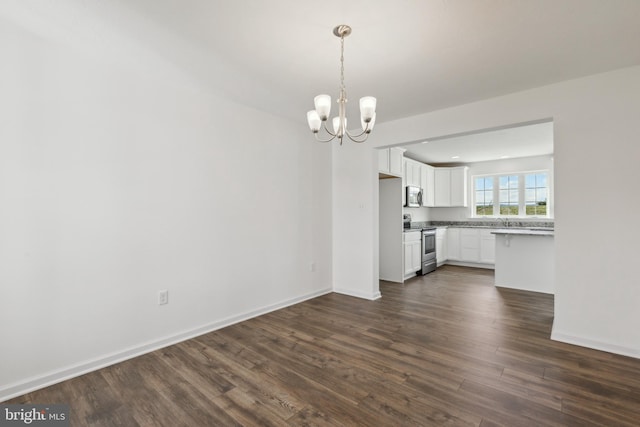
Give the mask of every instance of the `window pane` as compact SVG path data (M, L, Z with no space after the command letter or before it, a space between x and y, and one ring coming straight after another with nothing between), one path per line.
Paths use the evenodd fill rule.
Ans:
M509 187L512 188L517 188L518 186L518 176L509 176Z
M525 192L525 200L527 204L534 203L535 203L536 199L536 190L534 189L526 189Z
M507 189L508 187L508 177L506 176L503 176L499 177L499 188L502 189Z
M547 196L548 192L547 187L547 173L538 173L536 174L529 174L525 176L526 186L525 194L526 208L526 215L539 216L547 216Z
M484 183L486 191L487 190L493 190L493 177L486 177Z
M547 189L545 188L541 188L536 190L536 201L539 202L545 202L546 205L547 197Z
M536 186L539 187L547 187L547 174L545 173L541 174L537 174L536 177Z
M493 205L493 192L491 191L485 191L485 203Z
M536 186L536 175L530 174L531 175L526 175L525 180L525 184L526 188L535 188Z
M485 179L483 178L476 178L475 182L476 190L484 190L485 188Z

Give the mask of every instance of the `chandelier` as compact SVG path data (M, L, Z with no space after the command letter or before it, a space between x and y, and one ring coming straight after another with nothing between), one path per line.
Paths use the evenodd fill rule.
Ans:
M342 146L343 138L345 135L354 142L361 143L365 141L373 128L375 123L376 97L367 96L360 99L360 107L362 132L353 136L347 129L346 106L347 101L344 80L344 38L351 34L352 29L347 25L339 25L333 29L333 34L340 38L341 43L340 70L340 89L338 101L338 115L332 119L333 128L333 132L327 128L326 122L330 114L331 102L331 97L325 94L319 95L314 98L314 102L315 110L308 111L307 116L308 124L316 139L321 142L328 142L337 138ZM321 126L330 137L327 139L322 139L318 136Z

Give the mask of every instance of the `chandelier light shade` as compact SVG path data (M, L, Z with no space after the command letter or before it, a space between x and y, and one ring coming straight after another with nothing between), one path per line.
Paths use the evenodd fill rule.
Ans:
M340 62L341 66L340 75L340 87L339 98L337 99L338 107L338 115L332 119L333 131L328 128L326 123L330 116L331 104L331 96L326 94L319 95L314 98L314 105L315 109L308 112L307 117L308 124L316 139L321 142L327 142L337 139L342 144L345 135L351 140L358 143L366 141L375 124L376 112L376 98L371 96L365 96L360 99L360 120L363 131L353 136L347 129L346 106L347 101L345 84L344 83L344 38L350 34L352 30L348 25L339 25L333 29L333 34L341 39L341 53ZM319 138L320 129L324 129L328 136L326 139Z

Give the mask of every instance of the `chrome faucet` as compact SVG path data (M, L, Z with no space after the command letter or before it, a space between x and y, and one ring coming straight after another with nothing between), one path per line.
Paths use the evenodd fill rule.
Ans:
M505 218L499 218L499 219L503 224L504 227L507 228L509 227L509 218L507 217L503 217Z

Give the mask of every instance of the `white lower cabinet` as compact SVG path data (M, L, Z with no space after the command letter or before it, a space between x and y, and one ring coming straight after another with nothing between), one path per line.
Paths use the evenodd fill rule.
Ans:
M405 278L414 274L421 269L421 257L422 253L421 246L421 232L417 231L418 232L406 232L403 234L404 246L404 272Z
M470 228L462 228L460 231L460 259L466 262L479 262L480 258L480 229Z
M479 264L487 264L491 265L495 263L495 235L490 233L495 229L473 228L459 228L451 227L447 229L447 252L448 260L466 263Z
M480 263L495 264L496 235L491 233L496 229L481 229L480 232Z
M447 260L447 227L438 227L436 230L436 259L438 266L441 265Z
M447 259L456 261L460 259L460 228L447 228Z

